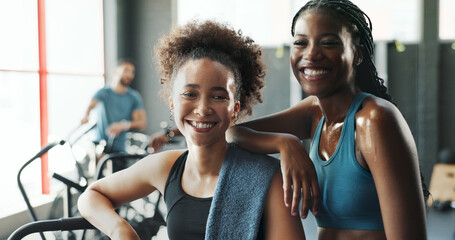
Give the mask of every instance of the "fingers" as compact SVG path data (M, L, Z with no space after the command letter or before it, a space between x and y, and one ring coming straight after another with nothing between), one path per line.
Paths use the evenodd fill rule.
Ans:
M317 214L318 209L319 205L319 196L320 196L319 192L319 188L317 178L315 175L312 180L312 186L311 186L313 201L312 212L315 217Z
M311 203L311 193L309 185L308 184L307 185L308 181L302 181L302 205L301 214L301 218L304 219L307 217L308 213ZM297 203L298 205L298 202Z
M291 209L291 213L293 216L297 216L299 211L299 209L298 208L301 196L301 185L299 179L295 178L294 180L293 178L293 193ZM302 210L303 212L303 209Z
M287 175L285 171L281 171L284 173L282 176L283 178L283 182L284 198L284 202L286 207L289 207L291 202L291 198L292 192L290 181L291 181L289 174L288 173Z

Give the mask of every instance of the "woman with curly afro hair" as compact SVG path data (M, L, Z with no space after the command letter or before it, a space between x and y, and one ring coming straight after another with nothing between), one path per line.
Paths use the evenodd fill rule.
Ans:
M299 218L291 215L282 202L283 195L282 180L278 160L267 155L253 153L225 141L226 131L238 118L252 113L252 105L261 101L260 89L264 86L263 80L265 72L260 49L251 39L225 25L212 21L199 22L195 21L180 27L176 27L156 45L155 49L163 84L161 95L167 101L179 132L184 136L189 149L165 151L153 154L141 160L129 168L113 174L94 183L80 196L78 204L81 215L103 232L113 239L140 239L133 228L115 212L115 206L146 196L157 189L162 193L168 210L166 222L170 240L190 239L305 239L303 228Z

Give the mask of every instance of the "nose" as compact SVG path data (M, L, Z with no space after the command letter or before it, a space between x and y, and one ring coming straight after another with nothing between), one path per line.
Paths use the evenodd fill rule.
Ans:
M202 100L198 101L197 105L194 111L194 113L199 115L202 116L208 116L212 114L213 112L213 110L211 106L211 102L209 100L205 99L200 99Z
M310 61L316 61L321 59L322 57L322 55L320 47L316 44L309 44L305 50L304 55L304 59Z

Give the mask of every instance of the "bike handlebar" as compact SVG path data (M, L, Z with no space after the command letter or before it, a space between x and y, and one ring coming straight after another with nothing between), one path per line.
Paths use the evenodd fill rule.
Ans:
M8 240L19 240L28 235L34 233L52 231L65 231L87 229L95 229L95 227L82 217L73 217L69 218L64 218L49 220L44 220L32 222L24 225L17 229L9 236Z
M83 192L84 192L87 186L81 186L80 184L76 183L69 179L61 175L54 172L52 175L52 177L60 181L69 187L71 187L77 190L82 193Z

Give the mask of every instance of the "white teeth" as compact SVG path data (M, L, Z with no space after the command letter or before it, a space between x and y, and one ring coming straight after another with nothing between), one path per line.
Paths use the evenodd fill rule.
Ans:
M192 126L197 128L200 129L209 128L213 127L214 124L204 123L200 122L196 122L190 121L190 122Z
M329 72L328 70L324 69L311 69L307 68L303 70L305 75L314 76L323 75Z

